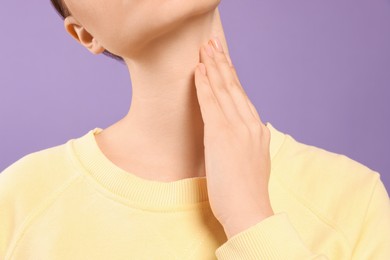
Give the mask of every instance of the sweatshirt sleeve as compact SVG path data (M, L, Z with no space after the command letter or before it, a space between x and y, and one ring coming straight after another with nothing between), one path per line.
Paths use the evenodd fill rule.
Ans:
M233 236L216 250L216 257L220 260L230 260L239 259L244 260L267 259L283 259L300 260L307 259L328 260L329 258L323 254L316 254L310 251L303 242L298 233L290 221L286 212L280 212L264 219L255 225Z
M383 183L379 177L373 190L370 201L368 205L365 217L361 227L360 234L354 247L351 259L376 259L381 260L390 259L390 201L389 196Z
M6 252L8 249L14 235L14 232L17 220L15 213L17 210L13 199L11 195L12 190L11 189L16 187L12 184L15 182L12 177L14 176L14 169L18 167L19 163L15 163L4 170L0 174L0 259L5 259ZM15 189L14 193L17 192Z
M17 237L18 230L23 222L28 210L34 203L29 203L30 200L34 200L32 196L26 196L26 188L35 186L31 178L28 178L30 171L27 169L32 168L32 156L28 156L26 155L10 165L0 173L0 259L7 259L5 256ZM38 190L41 187L37 187Z

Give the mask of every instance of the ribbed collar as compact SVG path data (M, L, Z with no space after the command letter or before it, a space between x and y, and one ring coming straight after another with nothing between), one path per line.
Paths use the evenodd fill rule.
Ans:
M73 158L77 162L77 166L86 175L88 180L96 187L115 196L133 207L155 209L174 209L192 207L201 203L208 202L208 198L206 177L199 177L187 178L170 182L166 182L154 181L138 177L130 172L128 172L116 165L106 157L100 149L95 139L95 135L104 129L97 127L78 138L69 140L67 144L70 152ZM286 134L278 130L267 121L266 126L270 129L271 133L270 149L271 163L273 165L276 154L280 148L286 136Z

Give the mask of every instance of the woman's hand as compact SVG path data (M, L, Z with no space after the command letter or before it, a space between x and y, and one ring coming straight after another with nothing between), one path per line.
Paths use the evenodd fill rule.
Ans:
M202 46L200 52L200 62L195 71L195 81L197 94L204 124L205 163L209 200L214 215L223 226L228 238L254 225L264 219L274 214L271 207L268 191L268 184L271 164L269 147L270 143L270 131L262 122L255 108L247 96L241 85L233 65L229 57L225 55L221 45L217 38L213 38L213 40ZM207 46L210 52L211 56L207 53Z

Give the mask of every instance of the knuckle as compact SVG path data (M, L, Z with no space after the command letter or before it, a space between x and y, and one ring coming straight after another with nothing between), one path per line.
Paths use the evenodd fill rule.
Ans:
M229 82L228 80L227 87L230 89L234 89L238 86L236 86L236 82L234 80L230 80Z
M227 61L225 54L224 56L224 53L217 52L216 56L215 54L215 59L220 63L225 63L229 65L228 59Z
M230 95L228 89L226 88L222 82L220 84L216 84L215 89L216 87L216 91L218 91L218 95L224 96L222 97L224 98L228 98L226 97Z
M238 96L243 94L245 95L245 93L243 93L243 91L239 88L237 84L233 83L228 84L231 85L228 88L230 93L234 96Z
M204 62L208 65L206 66L212 69L212 70L216 70L217 68L216 64L214 63L216 62L210 61L206 61Z
M270 131L268 128L259 121L256 119L254 119L249 122L248 121L248 125L251 130L251 133L267 141L267 142L269 141L271 136Z
M262 130L262 132L261 130L263 138L269 142L271 138L271 133L268 127L264 125L261 126Z

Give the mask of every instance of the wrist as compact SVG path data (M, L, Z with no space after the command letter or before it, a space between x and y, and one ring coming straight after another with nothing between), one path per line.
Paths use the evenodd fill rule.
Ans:
M257 224L263 220L275 214L271 208L268 209L260 212L256 212L248 214L239 214L235 216L232 216L229 220L225 225L223 225L227 238L229 239L235 235Z

